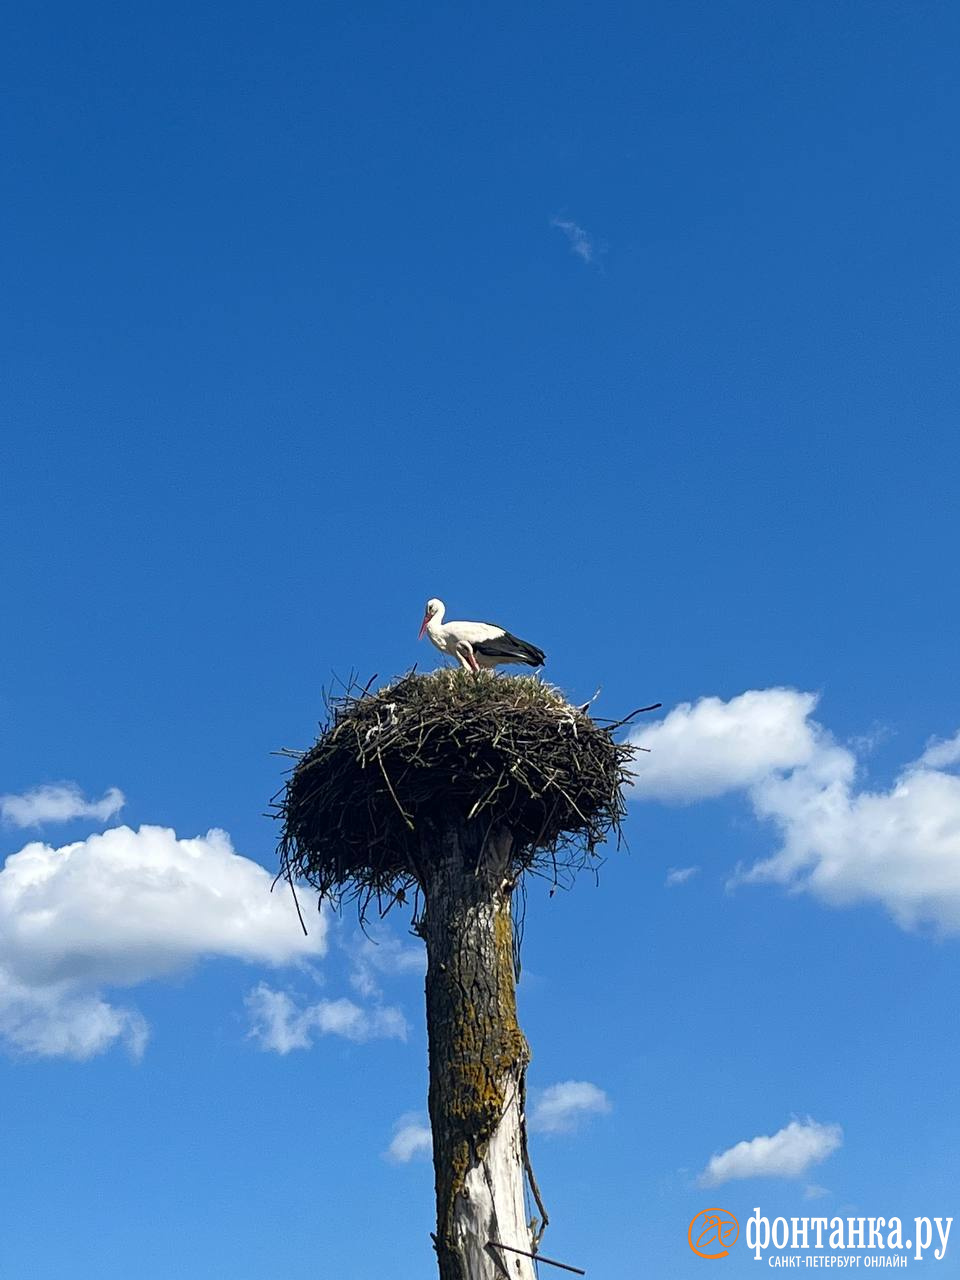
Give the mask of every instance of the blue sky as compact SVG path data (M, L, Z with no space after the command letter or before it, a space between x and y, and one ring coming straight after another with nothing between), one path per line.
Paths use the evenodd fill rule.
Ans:
M333 673L388 677L438 656L415 639L425 597L442 595L454 616L497 619L548 651L547 677L610 717L661 700L619 855L570 894L529 893L521 1015L535 1053L529 1080L541 1113L534 1160L553 1221L543 1249L599 1275L692 1275L686 1224L711 1202L735 1212L953 1215L959 1208L956 1104L960 830L956 690L957 282L957 8L941 3L669 3L535 6L315 5L30 5L9 16L3 47L3 536L7 607L0 685L4 857L33 846L0 875L2 1266L11 1275L91 1277L273 1277L310 1267L327 1276L414 1278L431 1268L432 1174L415 1141L427 1090L418 945L397 915L371 951L348 918L318 923L303 943L284 899L267 899L276 830L263 813L283 774L273 748L310 744ZM723 1152L787 1129L775 1152ZM743 1251L723 1264L730 1275L753 1274Z

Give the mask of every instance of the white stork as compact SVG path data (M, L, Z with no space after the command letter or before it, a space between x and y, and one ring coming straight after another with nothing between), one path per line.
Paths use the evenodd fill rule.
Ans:
M432 598L427 601L418 640L426 633L433 644L442 652L456 658L461 666L476 673L483 669L491 669L502 664L517 663L536 667L545 663L545 654L537 647L513 635L501 627L489 623L465 621L451 621L444 624L445 605L440 599Z

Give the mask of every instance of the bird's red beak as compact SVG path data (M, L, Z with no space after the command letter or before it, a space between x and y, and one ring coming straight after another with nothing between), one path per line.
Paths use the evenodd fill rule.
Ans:
M430 620L430 615L425 613L418 635L418 640L422 638Z

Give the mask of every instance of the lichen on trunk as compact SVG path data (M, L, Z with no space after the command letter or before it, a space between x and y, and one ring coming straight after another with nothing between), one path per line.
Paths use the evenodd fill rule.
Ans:
M425 865L425 911L420 927L427 949L426 999L430 1065L429 1106L433 1136L438 1220L435 1240L441 1280L533 1280L533 1263L524 1256L491 1246L491 1241L529 1251L535 1246L524 1208L525 1144L523 1111L525 1072L531 1055L517 1019L511 909L513 884L510 874L511 834L505 827L487 832L477 824L460 823L435 833Z

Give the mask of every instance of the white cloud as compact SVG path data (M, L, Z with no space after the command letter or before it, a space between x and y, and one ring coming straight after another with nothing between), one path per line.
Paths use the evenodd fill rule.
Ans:
M777 824L783 843L776 854L736 873L731 883L770 882L812 893L834 907L869 901L880 903L903 929L929 923L944 933L960 932L960 777L928 766L929 754L904 769L889 789L877 791L855 789L856 760L850 751L835 745L825 745L816 761L784 778L770 777L754 789L752 798L756 814Z
M171 829L145 826L136 831L122 826L58 848L36 841L8 858L0 874L0 1034L10 1046L32 1054L87 1058L120 1041L136 1056L147 1042L147 1024L135 1010L116 1007L103 996L106 988L126 987L182 970L201 958L218 956L274 965L294 963L325 953L326 921L315 917L305 939L289 897L270 891L272 878L262 866L235 853L225 832L214 830L194 839L179 839Z
M828 1189L817 1184L809 1184L804 1189L803 1196L805 1200L814 1200L822 1198L830 1194Z
M430 1155L432 1151L432 1132L426 1117L421 1113L412 1112L404 1114L397 1122L392 1140L384 1156L393 1163L407 1163L416 1158Z
M574 221L554 216L550 224L562 231L566 237L572 251L586 263L594 262L596 255L596 251L594 243L590 235Z
M933 768L946 768L960 763L960 731L953 738L946 740L931 740L918 763L922 766Z
M284 1055L295 1049L309 1049L316 1035L336 1035L357 1042L378 1038L406 1039L407 1023L402 1011L394 1007L363 1008L348 999L324 1000L302 1007L297 1006L290 995L261 982L245 998L251 1021L250 1036L258 1041L263 1049Z
M594 1084L583 1081L566 1081L549 1086L539 1094L529 1120L531 1130L546 1133L559 1133L573 1131L586 1116L610 1112L611 1108L609 1100L604 1091Z
M99 801L87 801L76 783L40 785L22 794L7 794L0 797L0 816L5 821L22 828L81 819L92 819L104 824L118 813L126 802L123 793L117 788L111 787Z
M945 933L960 932L960 778L948 770L960 762L960 736L930 743L920 759L904 767L889 789L870 790L858 783L858 757L812 718L816 695L785 689L749 691L726 702L714 697L680 705L658 723L633 732L631 742L652 749L639 763L636 790L640 799L691 800L742 790L750 800L756 817L777 827L781 838L779 851L735 872L730 884L768 882L811 893L834 907L872 901L882 905L902 928L929 924Z
M150 1035L147 1023L137 1011L113 1006L97 993L88 994L76 993L68 983L50 987L32 988L0 976L0 1035L10 1047L32 1056L61 1057L85 1060L104 1051L116 1043L121 1043L134 1058L140 1058Z
M712 1156L698 1180L700 1187L712 1187L736 1179L760 1177L800 1178L810 1167L823 1161L843 1144L843 1134L841 1126L820 1124L809 1117L804 1121L794 1120L775 1134L742 1141L727 1150Z
M684 884L697 874L700 869L698 865L679 868L669 868L665 880L665 887L675 887Z
M726 703L717 697L703 697L695 703L681 703L659 722L634 730L629 741L647 752L636 765L635 798L670 801L691 801L714 797L749 786L777 770L793 768L810 760L817 750L817 727L808 719L818 700L815 695L785 688L745 692Z

